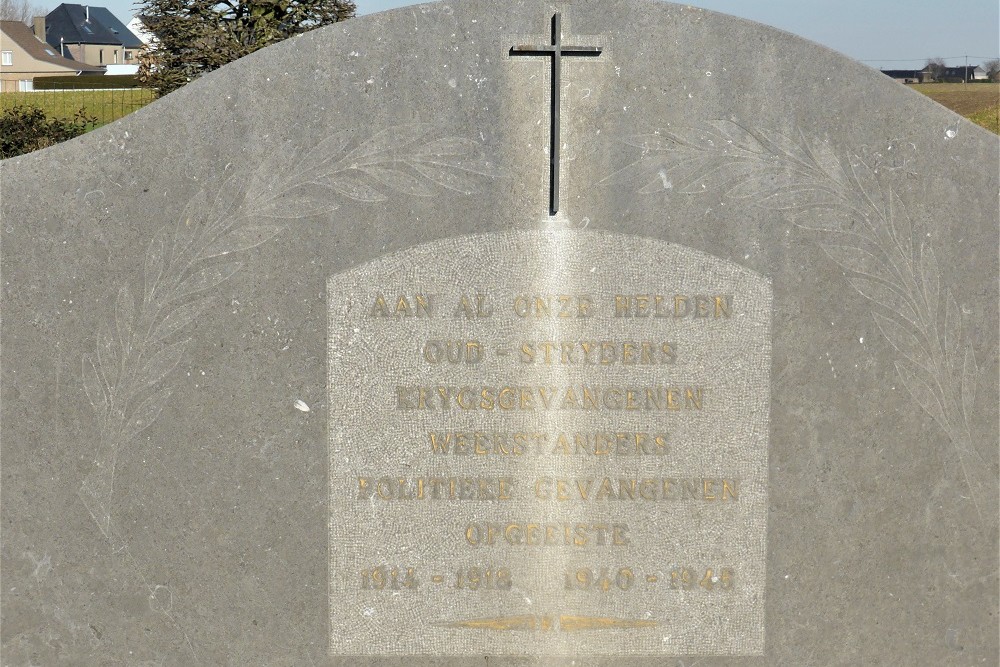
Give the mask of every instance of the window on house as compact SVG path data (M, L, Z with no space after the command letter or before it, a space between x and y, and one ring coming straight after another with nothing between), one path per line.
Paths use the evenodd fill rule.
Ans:
M104 50L100 48L99 53L99 64L103 64L104 62Z
M118 64L118 54L117 49L114 53L114 64Z
M18 83L20 92L31 92L34 90L33 85L33 80L20 80Z
M2 51L2 56L0 56L0 64L7 66L12 66L12 51Z
M133 56L132 52L130 51L124 51L124 60L127 61L132 60Z

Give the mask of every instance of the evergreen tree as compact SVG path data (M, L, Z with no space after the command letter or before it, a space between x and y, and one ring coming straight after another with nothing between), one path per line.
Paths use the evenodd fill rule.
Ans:
M171 0L146 0L139 10L142 21L154 39L140 55L140 79L162 95L182 86L201 75L260 49L306 31L353 17L356 9L354 2L347 0Z

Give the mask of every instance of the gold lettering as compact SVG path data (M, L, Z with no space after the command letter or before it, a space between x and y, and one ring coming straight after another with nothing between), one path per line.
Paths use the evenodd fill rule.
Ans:
M630 313L630 299L628 296L620 295L616 295L614 299L615 303L615 317L619 317L628 316Z
M396 315L408 316L412 314L412 311L409 302L405 296L406 295L400 295L398 298L395 310Z
M695 311L693 316L697 318L709 317L710 311L711 300L707 297L699 295L695 297Z
M431 317L431 306L429 297L419 293L414 296L417 304L417 313L418 317L422 312L425 317Z
M440 434L433 432L429 433L433 453L447 454L449 450L449 446L452 440L452 433L444 434L443 439L439 442Z
M375 302L370 312L370 317L391 317L391 313L388 305L383 295L380 292L376 297Z
M468 319L471 319L475 317L475 311L467 296L463 294L453 313L453 317L456 318L463 316Z
M685 388L685 407L688 409L694 409L701 410L703 405L703 394L704 390L700 387L692 388Z
M687 316L688 308L688 300L686 296L680 295L676 295L674 298L674 317L678 318Z

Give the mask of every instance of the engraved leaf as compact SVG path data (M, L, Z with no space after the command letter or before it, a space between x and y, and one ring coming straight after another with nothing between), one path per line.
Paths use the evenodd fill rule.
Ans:
M84 390L87 397L92 406L103 416L107 409L107 397L105 392L103 383L95 366L92 357L88 356L83 356L83 369L82 374Z
M352 130L342 130L323 139L302 158L295 166L295 170L300 173L306 173L320 170L326 164L339 157L350 141Z
M703 154L674 158L669 163L660 157L655 158L642 158L638 164L646 177L646 170L655 171L656 176L651 183L643 188L643 192L649 193L676 188L679 192L683 186L690 183L697 173L705 169L713 160Z
M459 157L477 154L480 146L475 142L468 139L457 137L446 137L429 142L416 151L416 155L426 157Z
M693 147L689 143L672 133L660 130L653 134L626 136L623 141L628 145L642 149L644 153L655 152L670 152L675 150L680 147Z
M672 188L683 193L694 193L723 188L726 184L745 179L758 168L753 164L743 160L721 160L699 155L693 158L683 159L668 167L661 169L658 174L661 185L660 189L668 189L667 184Z
M759 154L765 152L765 149L756 136L739 124L728 120L711 121L711 125L716 128L727 142L731 142L735 146L747 152Z
M901 360L896 360L895 368L907 390L921 408L928 414L948 433L949 430L941 402L932 387L932 383L927 382L924 374L916 368Z
M819 244L828 256L845 270L878 278L885 281L889 278L888 269L882 260L866 250L860 247L826 244Z
M747 178L728 190L725 195L732 198L743 199L749 198L756 199L762 199L787 184L787 178L766 170L757 170Z
M704 131L699 138L704 151L732 158L750 159L759 163L772 160L773 156L769 155L767 150L756 136L748 130L734 123L729 123L729 127L720 127L713 123L715 131Z
M883 213L882 206L881 188L872 169L858 156L854 156L851 166L851 172L862 194L872 208L881 215Z
M877 312L872 312L878 327L884 336L897 351L911 361L926 370L931 366L928 353L917 337L905 327L901 326L896 320L887 317Z
M98 369L103 375L109 386L113 388L112 381L112 377L118 367L119 363L117 356L118 351L115 339L109 325L105 323L100 326L97 338Z
M460 192L464 194L470 194L476 191L477 185L475 181L470 177L454 169L427 163L414 163L413 166L419 173L446 188Z
M400 192L415 196L430 196L434 194L434 190L425 182L408 173L398 169L376 166L362 168L365 172L384 184Z
M652 181L644 187L641 191L645 193L657 192L675 188L675 182L678 189L681 184L690 180L691 175L703 168L707 161L705 156L700 154L692 157L674 157L669 162L661 156L641 158L638 162L622 171L634 169L641 178L649 178L652 171L653 176Z
M149 359L145 361L137 376L137 381L141 386L146 387L154 385L160 381L174 369L180 361L189 341L186 339L163 347Z
M890 192L889 219L893 237L901 255L908 266L912 263L913 252L912 243L912 225L908 215L898 196L894 192Z
M213 296L208 296L183 304L169 313L154 329L148 340L152 342L163 340L181 329L199 316L208 306L212 300Z
M775 154L781 154L788 158L803 164L808 164L811 160L808 154L800 143L787 136L780 133L775 133L761 136L762 143L771 148L771 152Z
M233 225L238 218L230 214L240 197L243 191L244 182L234 173L226 177L220 185L213 202L211 229L216 230L225 229Z
M760 205L773 210L791 211L798 210L807 210L817 208L836 208L839 204L837 197L824 188L812 184L808 185L796 185L782 188L761 200Z
M840 233L844 231L852 220L850 212L842 208L834 209L815 209L804 211L792 212L790 216L794 224L803 229L828 233Z
M254 226L242 226L219 237L198 253L198 259L206 259L254 248L264 243L282 231L283 227L279 226L271 226L258 225Z
M119 291L116 302L115 309L115 317L118 334L124 350L124 354L127 356L130 350L130 344L133 327L134 311L134 301L131 293L127 286L122 286Z
M666 179L666 175L665 172L661 172L658 177L648 183L637 191L640 194L651 194L666 191L672 189L672 183Z
M168 387L149 396L129 417L121 432L121 444L127 443L155 422L163 408L166 404L172 392Z
M978 376L978 369L973 348L970 344L966 350L962 376L962 403L964 416L967 422L971 420L976 395Z
M247 199L258 200L266 200L272 195L272 191L281 178L289 176L289 170L287 166L292 163L295 155L292 145L283 145L272 148L269 152L269 160L267 164L263 164L252 174L246 187Z
M358 179L343 175L332 176L328 182L334 190L340 194L356 201L372 203L386 201L387 197L376 189Z
M153 294L162 274L165 263L165 257L167 250L167 238L171 231L168 226L162 226L154 235L146 251L144 267L144 301L148 304L152 298Z
M241 268L242 264L238 262L231 262L225 264L206 267L194 273L187 278L173 291L171 298L180 299L195 293L217 286L229 278Z
M393 150L400 150L420 139L431 131L432 126L428 124L417 123L387 129L380 132L367 141L363 143L345 156L341 162L347 162L359 160Z
M810 152L817 166L823 173L839 183L843 183L845 179L845 175L842 168L840 160L827 141L816 141L810 147Z
M946 300L944 331L945 350L948 369L951 373L961 360L961 355L959 343L961 336L962 323L959 307L953 295L949 290Z
M303 218L334 210L338 207L337 203L299 196L272 200L256 211L256 215L276 219L296 219Z
M922 243L920 251L920 270L924 295L928 307L928 311L933 321L937 318L940 283L940 275L937 261L930 243Z
M903 296L883 283L860 276L849 276L848 280L855 289L865 297L886 308L898 314L912 323L916 326L918 320L913 309Z
M198 221L207 204L207 195L202 189L187 204L178 221L172 255L172 264L177 264L179 259L185 255L198 232L199 228Z
M481 175L491 177L498 177L502 176L501 170L493 163L486 159L442 159L438 160L430 161L431 163L446 166Z
M722 154L726 153L728 149L732 148L732 141L721 133L716 132L712 129L703 127L698 130L698 134L695 143L705 152L721 153Z

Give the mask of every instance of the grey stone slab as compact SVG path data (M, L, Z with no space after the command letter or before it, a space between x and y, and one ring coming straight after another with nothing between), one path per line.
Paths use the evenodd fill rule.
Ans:
M470 663L521 664L559 659L644 664L997 664L998 138L862 65L784 32L694 8L636 0L431 3L370 16L303 35L225 67L124 119L74 141L0 164L0 447L2 457L0 643L3 664L243 665ZM556 10L564 45L600 47L602 52L561 62L558 212L551 213L550 56L510 54L511 46L549 44ZM469 453L435 454L434 443L446 441Z

